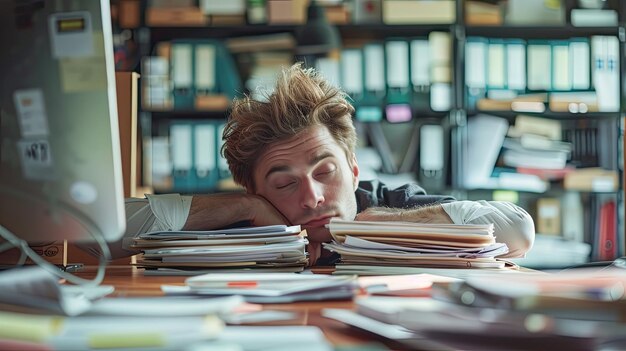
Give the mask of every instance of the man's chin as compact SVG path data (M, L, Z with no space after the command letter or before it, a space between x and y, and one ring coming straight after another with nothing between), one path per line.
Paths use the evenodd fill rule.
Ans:
M329 242L333 239L328 228L322 227L313 227L311 228L302 228L307 230L307 236L309 241L318 242Z

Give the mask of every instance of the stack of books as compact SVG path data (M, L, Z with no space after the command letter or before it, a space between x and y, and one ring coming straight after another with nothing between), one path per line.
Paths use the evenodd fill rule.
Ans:
M306 232L301 230L300 226L273 225L275 226L253 227L206 231L171 231L146 233L135 238L133 247L142 251L137 261L137 265L146 269L144 274L157 275L194 275L207 273L254 272L301 272L308 262L305 250L306 241Z
M343 274L375 275L381 274L420 273L422 271L410 271L416 268L477 268L500 269L505 267L506 263L495 258L507 253L509 248L503 243L496 243L493 233L493 224L479 225L433 224L424 223L349 221L332 219L328 226L334 241L323 246L341 255L341 261L337 266L336 272Z

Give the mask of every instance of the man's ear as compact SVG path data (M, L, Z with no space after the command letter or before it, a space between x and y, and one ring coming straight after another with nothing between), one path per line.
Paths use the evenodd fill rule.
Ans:
M353 179L353 189L355 192L358 187L359 179L359 168L356 157L355 153L352 153L352 156L350 162Z

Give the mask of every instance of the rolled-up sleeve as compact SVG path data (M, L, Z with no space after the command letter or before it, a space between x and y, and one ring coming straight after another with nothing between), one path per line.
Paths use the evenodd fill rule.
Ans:
M125 200L126 222L126 230L122 239L121 248L131 254L135 253L130 246L133 242L133 239L139 235L149 232L156 231L181 230L185 225L189 212L191 206L192 196L182 196L178 194L165 194L161 195L146 195L147 198L129 198Z
M526 252L531 249L534 241L535 233L533 218L522 208L510 202L496 201L481 201L458 201L441 204L443 208L455 224L483 224L494 223L494 233L497 242L501 242L507 244L509 250L508 254L501 256L510 258L517 257L524 257Z

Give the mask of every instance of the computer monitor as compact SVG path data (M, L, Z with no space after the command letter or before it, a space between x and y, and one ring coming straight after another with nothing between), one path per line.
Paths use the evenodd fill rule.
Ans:
M113 48L109 0L65 1L61 0L29 1L4 1L0 2L0 224L18 237L29 242L45 242L65 239L74 242L92 242L98 237L110 242L117 240L123 235L125 224L123 191L115 84Z

